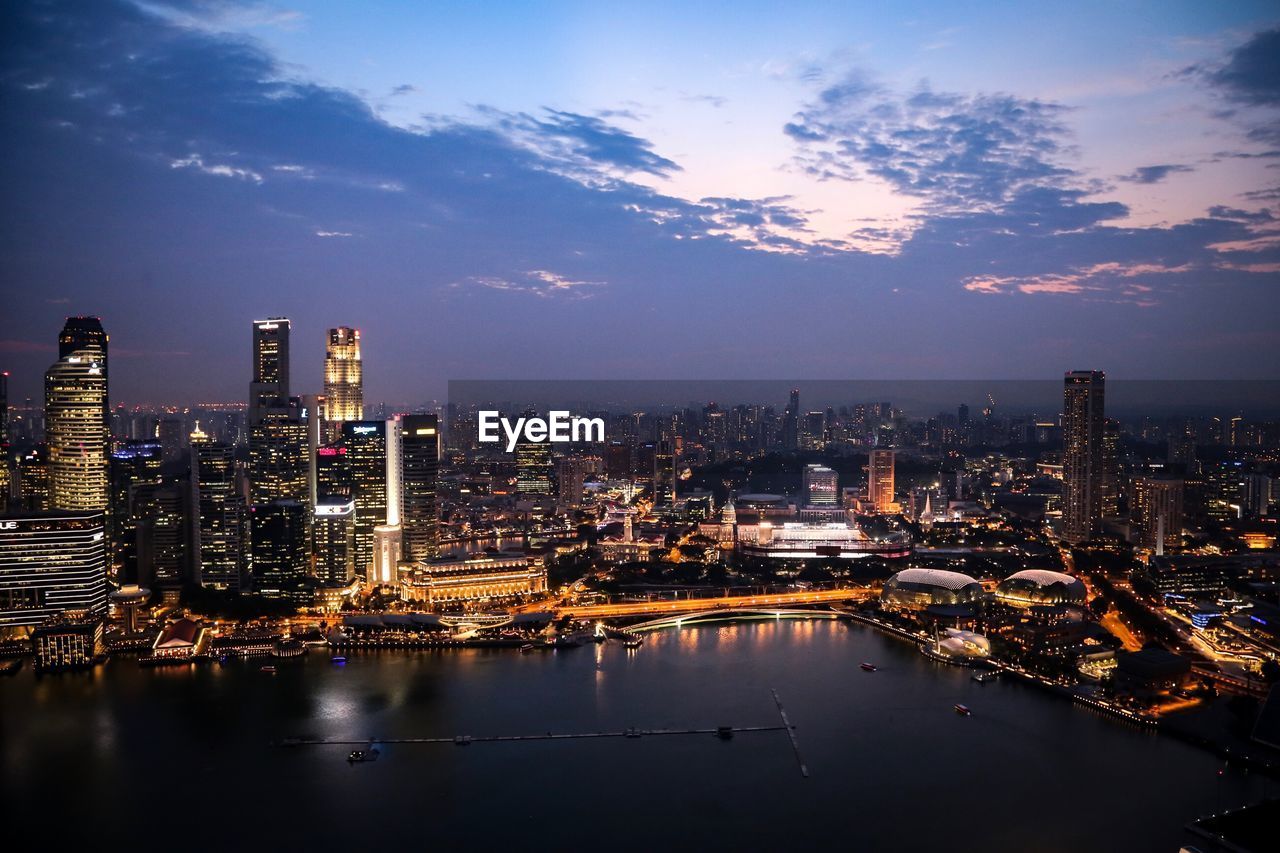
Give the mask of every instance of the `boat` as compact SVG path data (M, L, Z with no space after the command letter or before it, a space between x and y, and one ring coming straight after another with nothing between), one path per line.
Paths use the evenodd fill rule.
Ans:
M526 643L520 646L520 652L525 653L533 651L535 648L534 644L530 643Z
M956 713L962 716L971 716L971 710L968 706L958 703L954 707Z
M864 662L860 664L860 668L865 671L869 672L873 672L877 671L877 667L873 664L868 662Z
M365 750L353 750L349 755L347 759L349 763L360 763L376 761L380 755L380 750L375 747L370 747Z
M345 665L347 659L343 656L335 656L331 658L331 663L338 665Z
M638 637L632 637L624 640L623 645L629 649L635 649L640 648L643 644L643 639Z
M976 673L972 676L972 680L982 684L996 679L999 675L998 671L988 671Z
M275 666L268 665L260 667L260 672L273 675L277 673L277 669Z

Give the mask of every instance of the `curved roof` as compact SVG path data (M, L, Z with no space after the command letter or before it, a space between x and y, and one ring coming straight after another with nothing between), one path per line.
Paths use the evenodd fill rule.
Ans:
M1005 581L1023 580L1030 581L1041 587L1049 586L1061 582L1065 587L1083 583L1079 579L1064 573L1048 570L1031 569L1017 572L1007 577Z
M953 590L959 590L978 582L973 578L964 574L947 570L924 568L908 568L897 573L890 578L890 582L923 584Z

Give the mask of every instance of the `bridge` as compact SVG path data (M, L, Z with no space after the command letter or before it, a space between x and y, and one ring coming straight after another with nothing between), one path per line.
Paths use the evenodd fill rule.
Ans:
M731 607L665 616L638 624L627 626L627 632L640 633L671 628L722 621L764 620L775 621L786 619L836 619L846 615L843 611L830 609L770 608Z
M670 599L590 605L562 605L554 609L555 617L587 620L639 616L665 616L681 614L693 614L731 610L773 610L779 608L795 608L817 605L830 605L865 600L875 595L870 589L863 587L724 596L668 600Z

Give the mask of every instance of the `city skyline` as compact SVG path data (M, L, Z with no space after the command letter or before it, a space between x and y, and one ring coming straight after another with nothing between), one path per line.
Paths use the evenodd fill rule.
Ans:
M296 323L297 388L321 388L325 330L341 322L362 330L368 400L442 398L446 379L507 376L654 377L1039 377L1082 366L1123 378L1270 378L1264 353L1276 344L1277 235L1274 217L1278 19L1266 5L1140 7L1070 16L1039 9L1020 24L999 4L961 14L935 3L886 12L819 5L740 17L658 8L649 17L566 8L543 16L512 6L496 17L466 10L391 10L363 21L332 5L20 4L6 10L5 178L15 216L0 231L11 289L0 325L0 354L14 400L34 396L53 352L43 330L70 314L97 314L113 332L113 398L141 402L239 399L247 365L240 331L250 318L286 314ZM438 31L471 35L486 48L473 59L438 41ZM400 14L400 27L372 26Z

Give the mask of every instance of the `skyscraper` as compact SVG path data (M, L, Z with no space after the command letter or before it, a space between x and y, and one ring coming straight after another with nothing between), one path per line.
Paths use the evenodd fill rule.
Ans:
M69 610L87 610L105 614L107 602L104 517L99 511L14 512L0 517L0 627L39 625L47 618Z
M838 476L835 471L827 467L815 464L811 464L806 466L803 472L803 502L805 506L819 508L839 508Z
M324 387L325 401L325 421L332 423L363 420L362 367L359 330L342 326L328 330L326 350Z
M675 458L669 441L663 438L655 445L653 459L653 484L654 506L672 507L676 501L676 483Z
M1066 373L1064 381L1063 442L1063 537L1072 544L1087 541L1096 530L1102 512L1105 477L1104 426L1104 388L1105 374L1101 371L1073 371Z
M253 371L249 403L249 423L253 424L261 421L267 409L286 405L289 397L289 344L290 322L286 317L253 321Z
M1145 478L1144 488L1140 490L1144 505L1142 511L1142 543L1159 554L1180 549L1183 520L1183 480L1179 478L1161 477Z
M522 495L550 495L552 491L551 477L552 465L550 444L545 442L522 442L517 443L514 451L517 474L517 492Z
M47 370L45 378L45 424L49 474L51 508L78 511L106 511L108 504L108 402L107 337L98 318L73 317L68 319L59 337L59 359Z
M267 413L263 420L250 427L250 495L252 505L265 504L278 499L292 499L310 505L310 491L309 482L312 466L309 460L309 445L308 422L300 417L300 409L295 413L274 411Z
M192 442L192 482L198 510L194 532L195 577L203 587L234 592L240 591L242 569L244 565L244 533L246 524L244 499L235 487L235 471L234 448L230 445L211 442Z
M324 585L332 587L344 587L351 583L355 575L355 535L356 503L350 497L329 495L318 498L314 513L314 531L316 562L316 576Z
M401 486L403 497L401 502L399 520L403 528L404 558L408 560L431 560L437 555L439 522L437 496L440 450L439 422L436 414L404 415L401 424Z
M255 506L250 510L251 526L253 580L255 592L265 597L286 600L299 605L309 604L312 598L305 579L307 568L307 522L304 505L300 501L283 499Z
M891 449L874 449L870 451L868 465L868 500L875 512L885 514L894 512L898 509L894 499L895 489L895 452Z

